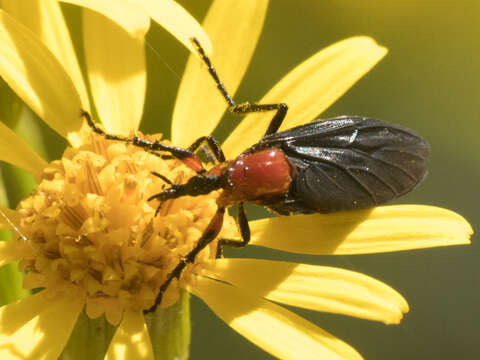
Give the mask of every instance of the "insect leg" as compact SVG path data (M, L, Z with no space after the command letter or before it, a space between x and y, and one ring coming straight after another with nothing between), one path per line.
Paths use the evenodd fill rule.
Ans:
M95 124L92 119L88 111L86 111L82 109L80 113L81 117L85 118L85 119L94 132L105 137L108 140L113 140L120 141L132 144L132 139L120 136L114 135L109 134L107 133L96 125Z
M253 112L276 111L276 113L270 123L265 135L268 135L276 132L285 118L288 108L287 104L283 103L273 104L249 104L251 103L236 104L228 93L224 85L220 80L216 71L200 43L195 37L191 39L203 61L206 65L210 74L216 83L218 89L228 104L229 106L229 111L235 114L243 114Z
M213 162L225 162L225 156L217 140L211 136L204 136L197 139L188 149L177 148L169 147L172 149L176 149L184 151L180 156L188 155L180 159L189 167L199 175L203 175L206 172L199 158L194 153L204 144L207 146L210 153L207 153L207 156L211 156ZM162 196L169 192L176 195L179 191L179 186L174 186L174 184L164 176L153 171L151 173L165 181L171 185L171 189L167 189L160 193L154 195L149 198L148 201L155 199L159 199L160 203L155 213L157 216L162 206ZM157 154L156 152L152 151L152 153ZM156 144L152 143L152 146Z
M172 186L173 185L172 181L168 179L168 178L163 175L158 173L155 171L150 171L151 174L157 177L158 177L168 184Z
M125 142L142 148L147 151L164 151L169 153L176 158L180 159L180 160L193 155L192 153L186 149L170 146L161 143L157 141L153 142L147 140L141 139L135 135L131 138L115 135L109 134L107 133L96 125L91 118L90 114L86 110L81 110L81 116L85 118L88 124L92 129L96 133L103 136L109 140L113 140Z
M169 153L175 158L182 160L189 157L193 156L193 153L189 150L178 147L171 146L163 144L157 141L152 142L147 140L141 139L135 135L131 141L133 145L140 147L148 151L164 151Z
M207 67L210 74L216 83L217 84L217 88L221 93L224 98L228 104L231 107L236 105L228 93L224 85L220 80L215 69L200 43L196 38L190 39L196 48L198 53Z
M229 111L235 114L244 114L254 112L261 112L277 110L270 123L264 136L277 132L283 121L286 115L288 109L288 105L284 103L272 104L252 104L247 102L245 103L239 104L229 108Z
M151 153L164 159L168 159L175 158L181 160L186 165L196 172L201 173L205 172L200 160L193 152L187 149L167 145L163 144L158 141L154 141L154 142L142 139L135 135L131 138L108 134L94 123L89 113L85 110L81 110L81 116L85 118L88 124L92 129L96 133L103 136L108 140L122 141L141 148ZM170 153L169 155L158 153L158 151ZM219 146L214 139L211 143L216 143L219 150Z
M185 267L189 264L194 262L198 253L214 240L220 231L223 224L223 219L225 211L225 207L219 207L217 211L199 240L193 250L192 250L184 257L180 261L174 269L168 276L164 283L160 287L158 295L153 306L145 312L151 312L155 311L156 307L161 303L163 295L172 281L176 278L178 279Z
M213 155L215 162L225 162L225 156L221 147L217 140L212 136L203 136L198 139L191 145L187 149L193 153L195 153L197 149L201 147L202 145L206 145Z
M233 240L223 239L219 239L217 247L216 258L221 258L223 254L223 247L226 246L238 248L245 247L249 243L250 239L250 230L244 207L243 202L238 204L237 223L239 227L242 240L241 242Z

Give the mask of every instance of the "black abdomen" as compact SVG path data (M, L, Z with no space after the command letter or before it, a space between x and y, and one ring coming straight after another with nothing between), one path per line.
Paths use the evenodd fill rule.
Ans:
M408 129L373 119L357 117L340 117L321 121L317 121L266 137L258 144L274 144L282 149L295 170L295 174L288 192L280 199L273 204L266 205L278 213L285 214L292 212L309 213L315 212L326 213L374 206L385 203L410 191L418 185L426 175L429 146L423 139Z

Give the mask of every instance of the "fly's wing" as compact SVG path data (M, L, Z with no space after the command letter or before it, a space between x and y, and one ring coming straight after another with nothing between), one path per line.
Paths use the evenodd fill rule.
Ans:
M375 206L386 202L410 191L422 181L426 174L426 165L429 154L429 146L425 141L408 129L369 118L344 116L321 121L317 121L264 137L261 142L254 147L254 151L271 147L282 148L295 173L289 190L282 198L267 206L279 213L284 214L295 212L307 213L316 212L326 213Z

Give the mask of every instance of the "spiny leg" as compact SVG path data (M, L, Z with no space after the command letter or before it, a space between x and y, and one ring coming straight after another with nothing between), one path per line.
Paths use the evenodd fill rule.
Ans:
M201 176L208 176L199 158L194 154L202 145L206 145L211 153L214 162L225 162L225 156L217 140L211 136L202 136L195 141L188 149L177 148L183 150L190 155L180 160L186 165L196 172ZM155 199L160 199L163 195L163 194L168 192L177 193L179 187L172 184L172 182L162 175L152 171L152 174L166 181L172 187L160 193L155 194L148 199L148 201ZM156 209L155 216L158 214L162 207L162 200Z
M198 173L202 173L206 171L198 162L195 153L202 145L206 145L211 153L213 154L214 162L225 162L225 156L218 141L212 136L203 136L199 138L191 145L187 149L165 145L158 142L159 141L151 142L134 136L133 140L133 144L141 147L157 155L161 155L154 151L166 151L170 153L172 157L164 156L161 158L175 158L186 162L186 165L190 167ZM189 166L189 160L195 162L195 166Z
M269 125L264 135L264 136L272 134L277 132L283 121L286 116L288 109L288 105L284 103L272 104L252 104L247 102L235 106L230 108L229 111L235 114L239 115L254 112L260 112L271 111L275 110L276 112Z
M229 106L233 107L236 105L228 93L224 85L220 80L217 74L215 69L200 43L196 38L192 38L191 40L200 56L206 65L210 74L214 80L217 86L217 88L225 99Z
M213 158L213 162L224 162L225 158L224 154L218 142L214 137L210 136L203 136L196 140L186 151L191 155L182 159L183 162L192 169L197 172L198 175L204 175L206 172L200 160L194 153L204 144L206 145L211 153ZM163 191L165 192L171 191L176 192L174 184L168 179L164 176L153 171L151 173L156 176L167 182L172 187ZM161 197L163 192L154 195L149 198L148 201ZM162 203L161 201L156 210L155 215L158 214L162 207Z
M243 202L238 204L237 222L240 232L242 240L241 242L233 240L224 239L220 239L217 245L216 258L221 258L223 255L223 247L226 246L238 248L244 247L249 243L251 234L250 235L250 230L244 207Z
M121 136L113 135L107 133L96 125L91 118L90 114L86 110L81 110L81 116L85 118L88 124L94 132L104 137L108 140L112 140L124 142L141 148L163 159L170 159L175 158L181 160L190 168L198 173L202 173L205 172L200 160L193 153L193 152L183 148L171 146L163 144L158 141L154 141L154 142L142 139L135 135L131 138ZM167 155L156 152L159 151L170 153L170 155Z
M185 164L195 171L196 171L198 175L205 175L206 171L201 163L199 158L193 154L204 144L207 146L213 157L213 162L224 162L225 158L224 154L218 142L214 137L210 136L203 136L196 140L186 151L190 152L191 156L187 157L182 160ZM176 193L178 188L170 181L164 176L155 172L151 173L156 176L161 178L170 184L171 188L165 190L161 193L156 194L150 197L148 201L162 197L162 193L170 191ZM157 215L161 209L163 203L160 203L156 210L155 215Z
M175 158L182 159L192 155L192 153L186 149L164 145L157 141L153 142L139 138L135 135L131 138L115 135L110 134L106 132L97 126L93 121L89 113L85 110L81 110L81 116L85 118L88 124L92 129L96 133L104 137L108 140L113 140L125 142L136 146L144 149L151 152L158 151L165 151L171 153Z
M207 67L210 74L216 83L217 87L229 106L229 111L235 114L243 114L253 112L276 111L276 113L271 121L265 134L268 135L277 132L283 121L286 115L288 108L287 104L283 103L275 104L249 104L251 103L236 104L228 93L224 85L220 80L216 71L200 43L196 38L191 38L192 42L195 46L200 56Z
M216 238L222 227L223 223L223 219L225 211L225 207L219 207L217 211L204 232L199 240L193 250L188 253L178 264L168 276L164 283L160 286L159 293L153 306L145 312L153 312L161 303L163 295L172 281L176 278L179 279L182 272L188 264L190 264L194 262L197 255L201 251Z
M194 156L192 152L186 149L178 147L171 146L163 144L158 141L152 142L138 137L134 134L132 141L131 139L133 145L140 147L146 150L151 152L160 151L164 151L169 153L175 158L181 160Z
M80 113L83 118L87 121L87 123L91 128L94 132L104 137L108 140L113 140L120 141L132 144L133 140L129 138L124 137L115 135L112 135L107 133L96 125L93 121L88 111L86 111L82 109Z
M203 145L206 145L211 152L212 152L216 162L225 162L225 156L221 147L217 140L212 136L211 135L209 136L203 136L197 139L193 144L188 147L188 150L194 153Z

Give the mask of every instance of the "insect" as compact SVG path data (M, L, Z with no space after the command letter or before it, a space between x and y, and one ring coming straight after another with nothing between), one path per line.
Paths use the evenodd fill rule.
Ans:
M196 196L218 190L223 190L217 201L217 210L194 249L181 260L162 285L154 305L149 311L153 310L161 303L162 295L173 279L179 278L184 268L195 260L196 255L217 237L221 229L225 210L232 205L238 205L237 221L242 241L223 239L218 240L217 257L221 256L223 246L241 247L246 246L250 239L250 231L244 208L244 201L264 206L281 216L296 213L327 213L365 208L385 203L410 191L418 185L426 175L426 166L429 155L429 145L411 130L381 121L357 116L344 116L323 120L318 120L283 131L277 132L288 110L287 104L237 104L232 100L198 41L193 39L199 53L229 106L229 110L236 114L264 111L276 111L263 138L234 159L227 161L218 142L211 136L201 137L186 149L164 145L135 137L127 139L107 134L93 124L88 115L83 113L93 130L109 139L127 141L150 152L164 151L181 160L198 173L183 184L174 184L161 174L152 173L166 181L170 186L163 191L151 196L148 200L160 200L159 210L165 201L188 195ZM210 155L216 162L215 166L206 171L195 152L203 146L207 148Z

